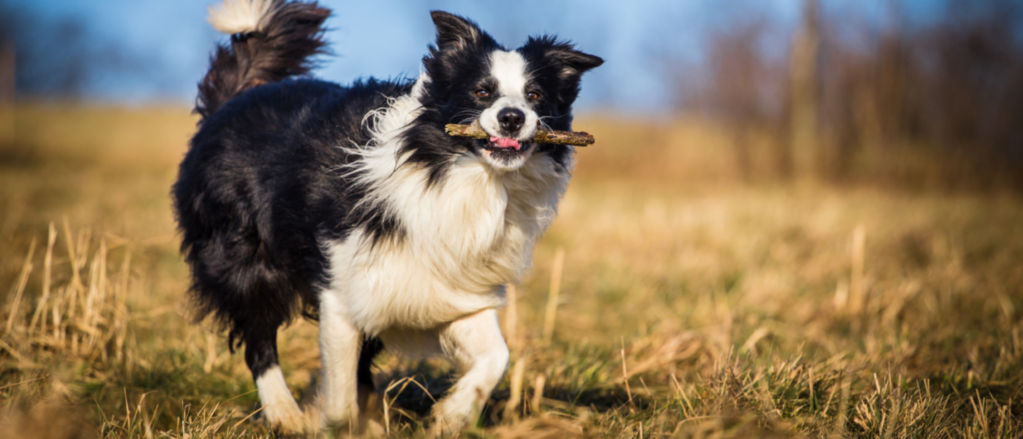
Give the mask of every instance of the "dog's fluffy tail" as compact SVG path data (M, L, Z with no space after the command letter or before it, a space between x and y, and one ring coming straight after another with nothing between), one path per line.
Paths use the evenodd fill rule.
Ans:
M311 57L324 51L323 24L330 14L330 10L320 7L314 2L295 2L283 0L226 0L218 7L210 7L208 20L216 30L231 35L230 44L220 44L211 58L210 69L199 84L199 92L195 110L204 118L210 115L231 98L250 88L267 83L306 73L312 68Z

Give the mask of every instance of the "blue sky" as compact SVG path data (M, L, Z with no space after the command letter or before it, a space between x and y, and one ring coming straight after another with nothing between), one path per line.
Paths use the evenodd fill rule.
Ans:
M677 67L699 65L706 39L712 32L726 31L754 10L775 30L769 42L782 54L793 24L798 21L800 2L796 0L712 0L640 1L591 0L492 2L461 0L410 1L378 0L373 2L322 0L335 14L328 22L331 29L327 36L335 56L325 57L316 74L322 78L343 83L364 76L388 77L415 76L419 70L419 62L434 34L428 10L440 9L470 17L507 46L516 46L532 34L553 33L575 42L580 49L604 57L607 63L586 76L579 106L585 109L610 108L627 111L659 111L672 105L672 79L687 73ZM118 68L89 79L84 96L104 100L135 102L162 100L190 102L214 42L223 39L205 23L206 8L213 0L14 0L14 5L44 19L70 19L82 22L98 44L113 45L128 58L140 60L131 68ZM822 2L842 15L847 12L869 22L882 14L889 0L834 0ZM912 14L923 18L940 10L941 1L907 0Z

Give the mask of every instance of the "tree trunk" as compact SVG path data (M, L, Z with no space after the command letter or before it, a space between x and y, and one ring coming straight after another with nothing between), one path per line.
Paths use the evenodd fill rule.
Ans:
M819 44L819 20L816 0L803 0L803 22L792 43L789 71L788 137L791 161L790 169L794 177L802 179L814 176L817 168L819 147L818 122L818 87L817 68Z

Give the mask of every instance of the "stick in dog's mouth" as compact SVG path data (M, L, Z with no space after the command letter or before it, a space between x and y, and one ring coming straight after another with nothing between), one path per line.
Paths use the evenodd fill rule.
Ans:
M586 132L579 132L552 130L547 130L538 128L532 140L533 141L539 143L560 144L582 146L586 146L594 143L595 139L592 135ZM489 134L479 126L478 121L471 124L446 124L445 129L446 133L451 136L462 137L467 137L479 139L490 139L491 135Z

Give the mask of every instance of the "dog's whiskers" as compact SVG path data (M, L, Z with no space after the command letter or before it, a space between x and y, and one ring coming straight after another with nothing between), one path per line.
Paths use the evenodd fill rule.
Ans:
M538 124L544 129L551 131L553 131L553 128L547 123L543 120L545 119L556 118L553 116L542 116L538 117Z
M473 121L479 118L482 114L482 110L468 109L457 112L451 116L450 120L454 123L468 123Z

